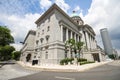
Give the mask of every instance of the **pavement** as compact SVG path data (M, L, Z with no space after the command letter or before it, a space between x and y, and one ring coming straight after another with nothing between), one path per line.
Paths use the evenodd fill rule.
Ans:
M25 64L24 63L19 61L18 64L19 64L24 67L30 69L34 69L32 70L37 69L39 69L43 71L52 71L65 72L82 72L93 68L109 63L113 61L111 59L110 61L98 62L89 64L81 65L51 65L53 64L49 65L51 64L47 65L39 65L41 66L35 65L33 66L30 64L29 63Z
M7 63L9 64L5 63L7 64L1 65L0 66L1 66L0 69L0 80L6 80L19 77L30 75L41 71L29 70L24 68L18 64L11 64ZM3 62L1 63L3 64Z

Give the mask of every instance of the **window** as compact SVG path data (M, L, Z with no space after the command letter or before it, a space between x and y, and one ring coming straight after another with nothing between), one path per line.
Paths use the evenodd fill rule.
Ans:
M36 58L36 56L33 57Z
M44 34L44 30L42 30L42 34Z
M40 40L42 44L44 39L42 37Z
M47 32L50 31L50 26L47 27Z
M46 41L48 42L50 36L48 35L46 35Z
M79 21L77 21L77 24L79 24Z
M36 45L38 45L39 41L37 39L36 41Z

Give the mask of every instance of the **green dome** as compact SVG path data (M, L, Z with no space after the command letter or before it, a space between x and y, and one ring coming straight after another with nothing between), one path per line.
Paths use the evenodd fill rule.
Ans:
M75 17L80 15L75 12L77 11L73 11L73 14L72 12L71 17Z
M71 17L78 16L80 16L76 13L72 13L71 16Z

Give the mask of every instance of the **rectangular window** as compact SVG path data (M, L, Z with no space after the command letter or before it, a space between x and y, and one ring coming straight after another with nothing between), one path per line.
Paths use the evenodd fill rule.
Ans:
M50 31L50 26L47 27L47 32Z
M44 34L44 30L42 30L42 36Z
M39 41L37 39L36 41L36 45L38 45Z
M40 40L42 45L44 39L42 37Z

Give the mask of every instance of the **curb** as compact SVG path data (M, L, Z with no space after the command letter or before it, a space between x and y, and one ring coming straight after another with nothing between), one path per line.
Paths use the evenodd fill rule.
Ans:
M96 67L104 65L113 61L101 62L101 63L91 63L91 64L82 65L82 66L74 66L75 68L68 68L68 69L66 69L67 66L61 66L64 67L65 67L60 69L60 68L48 68L48 67L43 67L43 66L42 67L41 66L38 67L38 66L28 66L28 65L25 65L25 64L23 65L23 64L21 64L20 62L16 62L23 67L27 69L31 69L31 70L40 70L40 71L54 71L54 72L83 72L91 69ZM87 65L88 65L88 66ZM87 67L86 66L87 66ZM84 67L85 67L85 68Z

